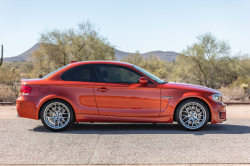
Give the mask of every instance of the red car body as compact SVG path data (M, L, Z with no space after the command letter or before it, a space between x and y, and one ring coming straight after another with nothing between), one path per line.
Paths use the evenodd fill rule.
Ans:
M212 94L221 93L216 90L200 86L178 83L169 83L159 84L135 68L131 64L119 62L107 61L85 61L72 63L60 70L43 79L22 79L22 86L28 86L32 89L28 96L26 95L21 95L17 100L17 110L20 117L40 120L40 112L43 105L47 102L54 99L58 99L66 101L74 110L76 122L129 122L152 123L173 123L176 109L179 103L187 99L194 98L202 100L208 106L210 113L210 121L212 124L221 123L226 119L226 110L225 105L221 102L215 102L210 97ZM89 82L65 81L61 78L61 74L70 69L80 65L88 65L91 64L98 64L117 65L129 68L142 75L153 83L152 84L128 83Z

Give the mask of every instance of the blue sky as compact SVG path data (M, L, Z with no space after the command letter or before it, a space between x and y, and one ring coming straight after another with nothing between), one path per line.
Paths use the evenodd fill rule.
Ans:
M210 32L222 40L228 40L232 48L232 53L236 53L241 52L250 54L250 0L209 0L205 1L197 0L80 0L9 0L0 0L0 44L5 45L4 53L5 57L9 57L19 55L31 47L38 42L39 34L46 29L64 29L72 27L76 27L79 22L89 20L96 25L102 35L107 37L110 42L115 45L117 49L128 52L132 52L139 51L143 53L156 50L180 52L189 45L193 44L196 40L196 36L206 32Z

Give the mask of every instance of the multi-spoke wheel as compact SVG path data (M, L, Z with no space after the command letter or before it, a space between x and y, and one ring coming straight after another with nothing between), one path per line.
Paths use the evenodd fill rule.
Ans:
M45 104L42 108L40 115L42 122L47 129L54 131L60 131L64 130L73 124L74 118L73 110L72 109L69 105L69 104L63 101L59 100L52 100Z
M178 106L177 111L175 115L176 120L179 125L183 128L187 130L193 130L191 131L198 130L199 130L204 127L207 123L209 119L209 112L208 108L202 101L195 99L191 99L185 101Z

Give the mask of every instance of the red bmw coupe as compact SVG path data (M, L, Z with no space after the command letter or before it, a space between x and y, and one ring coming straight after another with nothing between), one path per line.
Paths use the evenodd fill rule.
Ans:
M75 122L114 122L157 123L173 123L174 120L184 129L192 131L202 129L209 121L212 124L221 123L226 120L226 108L222 101L222 95L219 91L205 87L188 84L169 82L165 82L146 71L134 65L127 63L111 61L91 61L75 62L75 61L59 69L40 79L22 79L20 96L17 100L17 109L19 117L35 119L40 119L46 128L53 131L59 131L64 130L69 127Z

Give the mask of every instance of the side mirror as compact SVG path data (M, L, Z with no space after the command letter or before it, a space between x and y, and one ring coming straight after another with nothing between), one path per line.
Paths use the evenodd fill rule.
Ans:
M140 77L139 79L139 83L143 85L143 84L147 84L148 83L148 79L144 77Z

